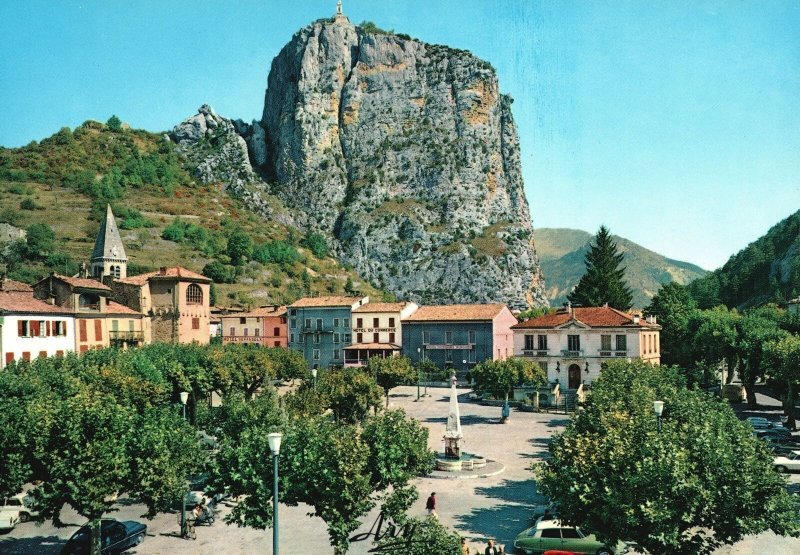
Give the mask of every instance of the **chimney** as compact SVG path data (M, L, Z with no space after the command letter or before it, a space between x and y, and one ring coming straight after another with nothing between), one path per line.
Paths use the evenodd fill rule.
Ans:
M3 274L0 274L0 291L2 291L5 289L6 281L6 277L5 273L1 273Z
M167 273L167 268L165 267L160 267L159 272L160 275L166 275Z
M568 301L567 304L567 312L571 317L573 314L573 310L571 301Z
M633 317L633 323L635 324L639 324L640 318L641 317L637 314L634 314Z

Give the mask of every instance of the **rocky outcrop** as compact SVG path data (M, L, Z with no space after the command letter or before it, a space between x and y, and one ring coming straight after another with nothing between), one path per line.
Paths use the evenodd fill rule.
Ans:
M429 302L502 301L518 307L546 304L521 175L518 139L509 97L501 94L493 67L469 53L390 34L369 33L341 18L319 21L297 32L272 63L261 126L266 132L264 174L278 185L273 190L287 205L299 210L306 226L331 233L338 239L338 254L344 262L352 264L361 275L406 298Z

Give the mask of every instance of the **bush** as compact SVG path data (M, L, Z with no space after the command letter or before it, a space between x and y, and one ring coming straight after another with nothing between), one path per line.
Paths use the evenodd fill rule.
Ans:
M264 264L272 263L283 264L290 264L300 260L300 254L296 249L284 241L278 240L264 243L255 248L252 255L253 259Z
M226 266L218 261L213 261L207 264L206 264L202 271L202 274L211 279L217 283L235 283L235 273L233 268Z
M309 249L315 257L320 258L327 256L329 249L325 238L321 233L311 233L307 234L303 241L303 245Z
M116 115L112 115L108 120L106 125L110 131L114 132L118 132L122 130L122 121Z
M33 199L27 198L23 200L22 200L20 204L20 208L24 210L27 210L32 211L37 209L38 208L36 204Z

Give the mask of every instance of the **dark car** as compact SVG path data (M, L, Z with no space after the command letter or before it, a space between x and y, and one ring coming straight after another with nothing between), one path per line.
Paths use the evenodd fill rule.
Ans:
M101 519L101 553L110 555L122 552L131 547L138 545L144 540L147 530L146 525L133 521L119 521L115 519ZM90 553L91 531L89 525L84 525L70 538L62 550L60 555L81 555Z
M791 431L785 428L774 428L772 429L764 430L760 430L756 431L756 437L763 439L784 438L791 438L792 436Z

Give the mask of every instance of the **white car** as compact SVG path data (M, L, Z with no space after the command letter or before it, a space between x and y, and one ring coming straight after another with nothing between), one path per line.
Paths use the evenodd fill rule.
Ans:
M777 456L774 460L773 464L776 471L781 473L791 471L800 471L800 451L796 451L783 455Z
M4 503L2 507L0 507L0 531L7 532L13 529L20 520L20 512L19 507L12 504L6 504L10 499L3 499Z

